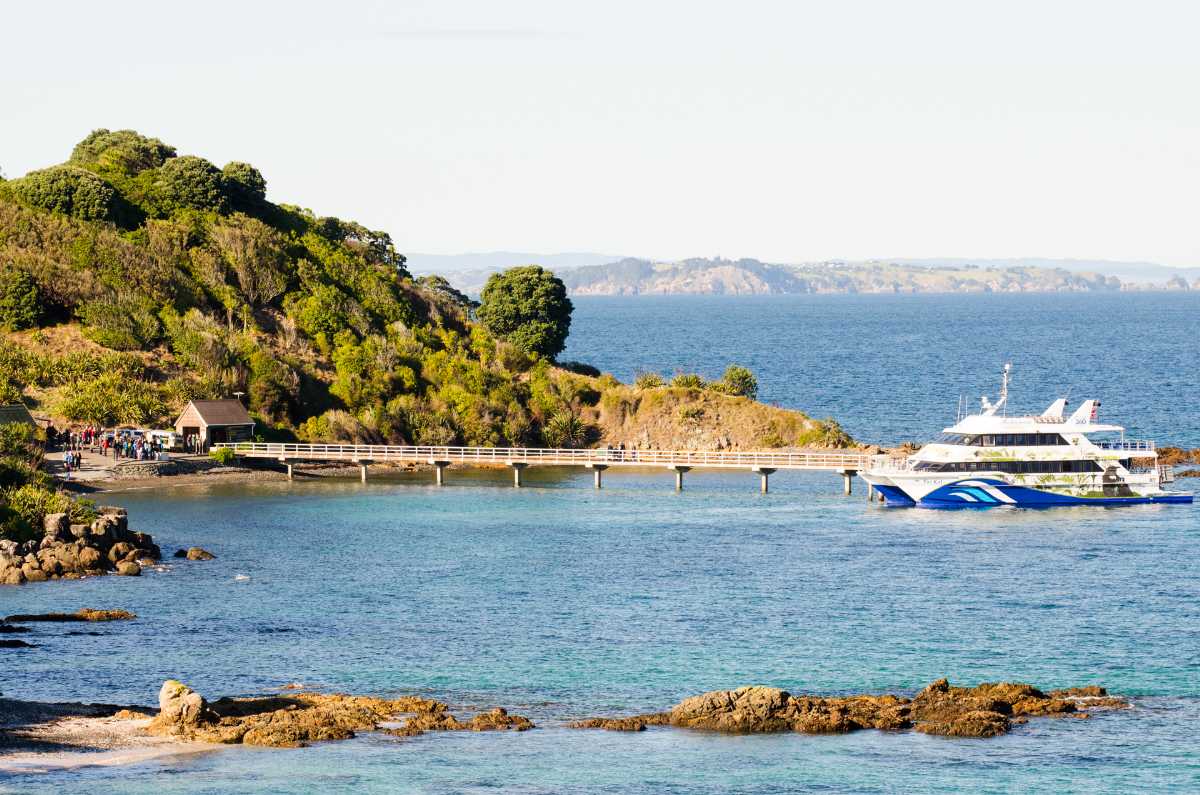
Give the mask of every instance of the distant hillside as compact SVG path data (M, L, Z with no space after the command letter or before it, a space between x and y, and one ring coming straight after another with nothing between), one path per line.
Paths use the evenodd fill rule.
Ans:
M626 259L606 265L580 268L559 272L569 289L576 295L699 294L751 295L756 294L1027 292L1117 291L1125 287L1119 278L1093 273L1073 273L1064 269L983 267L974 266L940 267L882 262L799 265L774 265L755 260L691 259L666 264L636 259Z
M700 294L914 293L981 292L1045 292L1154 289L1200 289L1200 268L1176 268L1149 262L1033 258L1011 259L898 259L787 264L773 264L746 258L736 260L695 258L676 261L660 261L637 258L614 260L595 254L530 254L495 252L483 254L443 255L415 255L409 262L417 272L437 268L444 272L455 288L477 296L491 274L517 263L536 263L555 270L575 295Z
M1087 272L1118 277L1124 283L1134 283L1160 285L1179 277L1190 282L1200 279L1200 267L1190 268L1177 268L1147 261L1128 261L1036 258L998 259L954 258L916 259L888 259L892 263L941 267L957 267L968 264L989 268L1040 268L1061 269L1073 272Z

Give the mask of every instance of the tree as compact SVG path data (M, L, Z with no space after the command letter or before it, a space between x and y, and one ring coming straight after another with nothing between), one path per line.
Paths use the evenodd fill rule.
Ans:
M27 204L42 209L60 213L85 220L112 220L116 203L116 191L108 182L88 170L68 165L62 165L31 172L24 177L9 183L18 198Z
M0 329L11 330L21 330L37 326L41 317L41 304L37 284L27 271L15 268L0 269Z
M169 214L178 209L193 209L223 212L227 206L222 174L212 163L202 158L189 155L170 159L159 169L155 182L155 191L165 213Z
M266 199L266 182L260 171L249 164L235 161L227 164L222 170L225 191L232 209L248 212L261 208Z
M134 175L146 170L161 167L167 160L176 157L176 150L158 139L145 137L132 130L110 131L106 129L96 129L74 147L69 162L80 166L94 168L100 171L115 171L128 175Z
M732 363L725 372L721 384L723 391L729 394L747 397L756 400L758 387L757 379L749 369Z
M263 222L241 214L236 214L223 223L213 226L209 233L210 239L224 261L234 271L241 294L251 306L258 308L268 304L284 292L288 284L288 263L283 236Z
M527 352L553 358L564 349L570 326L573 303L567 298L565 284L551 272L535 265L518 267L490 276L481 294L482 302L477 313L479 319L493 334L510 342Z

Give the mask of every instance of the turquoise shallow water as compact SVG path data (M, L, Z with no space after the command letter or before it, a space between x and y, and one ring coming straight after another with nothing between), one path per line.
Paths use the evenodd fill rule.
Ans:
M220 556L211 563L175 563L139 579L110 578L0 589L3 614L96 606L130 608L141 617L129 624L45 627L38 631L39 649L4 654L0 690L30 698L152 702L164 677L180 677L208 695L267 692L293 680L318 688L384 695L414 692L440 697L462 711L499 705L532 717L541 728L525 734L428 735L406 740L377 735L295 751L236 749L127 767L0 778L0 792L674 792L1191 792L1200 790L1200 653L1199 508L1184 506L965 512L890 509L842 494L834 474L778 473L764 496L751 473L690 473L684 493L674 494L668 471L610 472L600 493L585 472L533 468L518 492L505 472L450 471L449 485L437 490L427 473L351 481L268 483L131 492L111 497L168 550L198 543ZM998 740L970 741L868 732L838 737L725 737L661 729L634 735L564 730L562 722L586 715L654 710L701 691L758 682L806 692L914 691L943 674L960 683L1016 678L1047 687L1098 683L1135 698L1136 709L1080 721L1035 721ZM1146 430L1163 439L1173 427L1195 427L1194 412L1177 406L1170 419ZM1160 391L1141 385L1139 401L1158 403ZM827 363L828 376L866 383Z

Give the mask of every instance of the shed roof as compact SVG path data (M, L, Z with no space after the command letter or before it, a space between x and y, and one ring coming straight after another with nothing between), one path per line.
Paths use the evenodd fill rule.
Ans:
M18 403L12 404L0 404L0 425L22 423L36 425L35 421L25 405Z
M239 425L253 425L254 421L249 415L240 401L235 399L222 399L220 400L193 400L191 403L205 424L210 426Z

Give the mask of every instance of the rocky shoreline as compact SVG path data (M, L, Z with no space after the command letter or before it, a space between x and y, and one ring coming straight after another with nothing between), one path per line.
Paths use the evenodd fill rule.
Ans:
M984 683L971 688L954 687L944 678L932 683L911 699L894 695L859 695L842 697L794 696L783 690L767 687L745 687L729 691L714 691L686 699L666 712L620 717L597 717L571 722L570 728L641 731L652 725L740 734L791 732L810 734L846 733L863 729L908 730L939 736L982 738L999 736L1034 717L1068 717L1085 719L1091 716L1086 710L1129 708L1128 700L1110 696L1104 688L1092 686L1045 692L1025 683Z
M100 516L90 523L72 523L67 513L48 514L44 519L44 537L20 543L9 540L0 541L0 584L18 585L28 582L41 582L54 579L74 579L111 573L124 576L139 576L144 568L161 560L161 551L149 534L129 530L126 509L109 506L100 508Z
M113 754L108 764L143 760L147 757L237 745L300 749L316 742L346 740L366 731L406 739L430 732L463 731L527 731L537 727L527 718L498 707L463 718L453 715L445 703L417 695L389 698L305 691L298 685L286 685L281 694L222 698L211 702L179 681L167 680L160 689L158 709L106 704L51 704L0 699L0 770L43 769L51 756L58 767L95 762L97 751ZM990 683L958 688L941 678L911 698L894 695L808 696L762 686L710 692L684 700L668 711L632 716L590 718L563 724L566 729L600 729L637 732L655 726L733 734L773 733L830 734L868 729L917 732L955 738L987 738L1000 736L1033 718L1087 718L1096 710L1128 709L1131 703L1096 686L1044 691L1023 683Z

